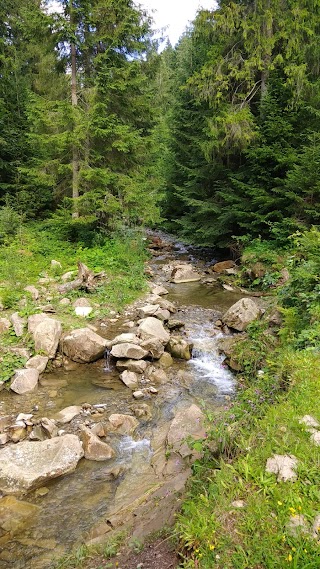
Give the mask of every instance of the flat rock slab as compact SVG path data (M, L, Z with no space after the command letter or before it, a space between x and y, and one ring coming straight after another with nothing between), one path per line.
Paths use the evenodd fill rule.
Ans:
M75 469L79 460L83 457L84 453L81 442L76 435L69 434L40 442L32 442L26 441L13 445L8 446L0 451L0 490L5 494L18 494L27 492L42 485L51 479L73 472Z
M296 457L292 455L275 455L267 460L266 468L266 472L276 474L278 481L292 481L297 479L297 474L295 470L298 464L298 461Z

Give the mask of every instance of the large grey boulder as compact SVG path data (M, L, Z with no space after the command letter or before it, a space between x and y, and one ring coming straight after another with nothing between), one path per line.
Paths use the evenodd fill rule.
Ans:
M148 355L148 351L137 345L129 343L121 343L123 344L118 344L112 347L111 354L114 357L118 359L130 359L139 360L144 358Z
M36 327L33 334L35 345L35 349L37 352L41 352L49 358L54 358L56 354L60 339L62 331L62 326L60 321L54 319L48 318L39 323Z
M10 387L11 390L20 395L28 392L33 390L37 386L39 377L39 370L32 368L27 369L22 369L16 370L15 374L13 377Z
M67 357L73 361L80 363L87 363L95 361L102 357L104 354L109 340L104 339L89 328L81 328L68 333L63 336L60 342L60 349Z
M76 435L68 434L64 436L37 442L24 441L15 445L11 445L0 450L0 491L6 494L14 494L25 493L44 484L49 480L74 471L80 458L82 458L84 453L80 440Z
M142 340L146 340L155 338L164 344L167 344L170 338L170 334L166 331L162 323L157 318L151 317L147 317L141 322L138 328L138 334Z
M186 441L189 436L193 439L201 439L205 437L205 432L204 425L205 417L200 408L194 404L189 407L189 408L179 411L171 423L167 437L167 443L169 448L178 453L183 457L191 456L195 454L194 450L190 448Z
M176 283L184 283L200 281L202 276L194 269L192 265L188 264L181 264L176 266L173 270L171 274L171 282Z
M222 319L225 324L229 327L234 329L238 331L242 331L246 329L249 324L255 320L260 317L261 313L260 309L254 301L248 298L243 298L230 307L224 315Z

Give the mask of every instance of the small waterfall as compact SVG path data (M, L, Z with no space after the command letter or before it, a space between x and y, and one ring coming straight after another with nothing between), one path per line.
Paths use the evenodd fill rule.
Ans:
M221 338L223 334L219 334L215 336L209 335L207 330L203 327L197 326L190 335L194 345L193 356L189 363L192 367L199 381L213 384L216 386L219 395L231 394L234 390L235 386L234 376L224 363L224 357L219 354L217 346L217 340Z
M111 362L110 364L111 358L111 350L110 348L106 348L104 355L105 362L104 371L106 372L110 372L111 370Z

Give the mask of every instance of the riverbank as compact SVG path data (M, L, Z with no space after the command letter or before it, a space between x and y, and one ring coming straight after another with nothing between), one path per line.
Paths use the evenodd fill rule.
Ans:
M98 567L103 563L113 567L118 559L106 561L127 538L123 531L123 520L115 512L126 512L127 505L133 503L137 510L129 508L135 522L132 548L143 548L140 537L148 533L151 518L160 529L166 522L168 496L178 507L186 478L175 496L169 483L165 497L155 486L151 494L142 484L153 485L150 478L141 478L142 470L150 476L152 470L176 465L176 460L168 441L168 433L180 410L189 408L196 402L205 401L208 415L207 434L203 441L189 442L192 451L204 453L204 459L193 461L191 489L175 531L185 567L229 567L247 567L249 562L246 550L249 546L253 552L252 567L264 566L252 543L251 528L263 524L256 542L257 548L265 531L277 541L279 527L282 531L278 554L282 563L285 552L290 563L297 546L288 553L288 539L281 525L272 533L268 524L278 517L269 494L269 485L275 494L279 508L285 503L279 496L283 488L274 474L264 475L262 465L275 454L287 453L293 455L302 469L310 468L316 447L310 446L310 457L303 445L297 448L297 433L301 434L305 427L298 422L311 413L315 424L305 428L307 441L317 443L317 412L314 400L317 387L318 354L314 342L317 335L309 333L316 325L314 304L310 315L306 309L302 328L301 317L292 323L293 309L282 308L278 314L272 313L269 300L257 303L259 319L242 330L243 321L239 323L224 314L228 307L242 297L239 269L232 267L222 269L230 272L218 277L213 269L202 263L191 266L183 260L174 260L177 254L171 244L167 252L155 249L154 260L148 270L159 284L173 280L181 280L181 271L198 280L170 285L169 302L153 294L135 304L120 318L108 318L116 322L108 329L114 335L124 331L123 326L139 330L140 322L135 320L151 310L162 317L174 298L180 303L174 326L184 326L187 337L195 346L194 359L183 364L177 362L166 375L165 387L155 385L153 393L147 394L150 384L140 385L154 416L141 423L136 438L129 441L135 461L128 455L130 476L123 479L121 468L119 481L111 484L104 479L105 467L96 476L94 469L83 464L78 475L70 480L73 496L82 494L82 509L75 519L84 527L83 515L88 515L92 495L95 504L96 528L88 541L102 544L102 556L95 556L96 549L80 548L75 554L59 561L56 567ZM63 380L74 404L74 397L90 402L85 411L91 415L91 403L99 396L107 414L116 411L132 415L132 393L119 391L119 372L108 379L98 365L90 364L87 369L81 365L75 371L65 372ZM314 292L314 275L310 263L317 250L316 242L310 252L310 237L299 250L299 263L292 264L290 279L279 285L284 306L286 299L300 305L301 269L308 267L309 299ZM227 322L239 330L229 337L239 339L229 360L238 367L237 380L239 386L237 399L232 403L233 381L221 366L216 343ZM48 498L39 499L51 507L66 500L70 490L58 496L54 494L60 486L53 484ZM306 505L305 526L309 531L316 523L317 500L313 499L312 504ZM301 494L310 481L308 477L301 480L300 507L287 504L293 518L302 510ZM106 506L106 490L109 497L112 487L119 498L117 508ZM58 388L54 401L55 408L66 402L66 394ZM260 520L256 508L261 511L267 495L268 503L265 526ZM153 495L156 506L147 512L145 505ZM162 438L161 453L155 452L161 442L158 436L151 435L154 427ZM105 390L107 384L117 389L111 398ZM266 540L260 551L262 560L270 543ZM312 492L316 495L316 475L311 481ZM90 389L89 382L100 385L99 391ZM207 307L220 305L222 313ZM302 341L312 343L297 350ZM312 537L312 548L303 547L310 553L316 542ZM208 403L211 397L215 400L213 410ZM84 497L84 482L89 495ZM48 379L56 381L60 381L57 375ZM226 530L236 529L230 537ZM307 296L304 281L303 299ZM129 561L126 551L123 563ZM114 541L106 544L110 535ZM142 342L135 337L134 344ZM258 501L252 497L258 492ZM53 384L48 384L52 394ZM103 507L98 503L101 496ZM242 560L239 555L246 551ZM77 427L77 418L72 428Z
M274 299L278 309L281 323L277 335L278 341L267 343L264 328L251 329L241 348L234 355L241 356L242 370L238 375L239 386L237 398L221 416L220 420L209 417L210 428L208 439L203 442L204 458L195 468L188 496L174 531L182 549L182 567L208 569L281 569L287 567L315 569L319 567L320 524L319 465L320 421L319 405L320 369L319 303L320 234L315 230L294 236L294 246L281 261L287 271L287 282L280 286ZM210 446L218 441L220 449L219 457L211 455ZM265 248L264 252L275 258L275 253ZM261 255L253 261L266 261Z

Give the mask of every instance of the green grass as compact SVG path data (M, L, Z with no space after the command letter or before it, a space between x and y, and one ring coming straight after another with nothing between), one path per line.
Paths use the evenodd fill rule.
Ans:
M9 317L13 312L18 311L20 316L25 317L40 311L39 305L52 304L55 310L55 317L61 321L65 330L83 327L87 321L99 320L110 315L112 311L121 312L124 307L136 299L145 288L144 263L147 257L143 240L139 233L119 234L109 238L97 235L86 242L73 243L65 238L58 231L55 225L48 222L21 225L19 233L0 246L0 300L5 308L1 316ZM95 272L105 272L106 280L89 295L80 289L62 295L70 299L72 305L62 306L58 303L62 297L56 287L62 283L61 274L73 270L76 277L78 260L82 262ZM8 333L1 335L0 355L3 359L0 380L8 380L18 363L15 358L6 354L6 348L11 345L32 347L27 333L22 339L17 338L12 330ZM23 289L28 285L33 285L40 291L42 285L38 282L41 277L48 277L52 281L45 285L50 300L33 301L31 295ZM86 296L94 309L88 319L75 316L72 304L76 298ZM51 259L61 262L62 268L51 267Z
M256 421L253 428L244 427L238 434L237 449L235 459L221 458L218 468L212 469L208 467L208 457L194 476L190 491L177 525L177 530L185 552L185 567L240 569L282 569L286 567L298 569L318 569L320 550L318 543L311 536L298 535L294 537L286 530L291 515L303 514L311 526L315 517L320 511L320 465L319 448L310 441L310 435L299 421L305 414L310 414L320 422L319 400L320 380L320 356L306 352L293 353L295 369L291 376L292 387L287 394L279 395L277 403L269 407L264 418ZM266 460L274 454L292 454L298 458L298 479L294 482L277 482L276 476L265 472ZM239 509L232 506L233 500L244 500L246 507Z

